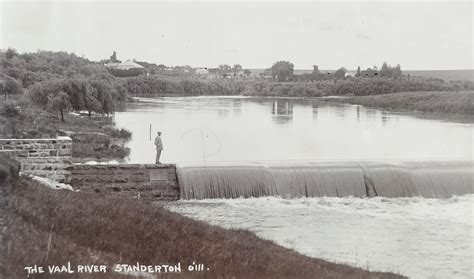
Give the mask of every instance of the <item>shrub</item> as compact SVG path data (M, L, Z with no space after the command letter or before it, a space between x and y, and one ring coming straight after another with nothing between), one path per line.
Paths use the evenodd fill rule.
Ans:
M115 138L130 139L132 135L133 134L129 131L123 128L119 129L115 128L113 128L109 130L109 135Z
M0 108L0 114L1 114L7 117L16 117L20 115L21 114L21 110L19 106L14 102L8 102Z
M0 183L4 184L9 176L13 177L17 177L18 175L19 169L20 169L18 161L4 154L0 154Z

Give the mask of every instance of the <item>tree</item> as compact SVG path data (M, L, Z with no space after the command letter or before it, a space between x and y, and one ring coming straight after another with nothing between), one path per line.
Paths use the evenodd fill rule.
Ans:
M317 75L321 74L320 73L318 66L319 65L313 65L313 69L312 74Z
M344 78L345 76L346 71L345 68L342 67L340 68L336 71L334 75L337 79Z
M7 58L8 60L13 58L13 57L18 55L17 51L13 48L8 48L6 52L5 53L6 60Z
M392 72L391 67L388 66L387 62L384 62L379 72L380 74L380 76L385 77L390 77L392 76Z
M113 53L110 57L110 61L113 63L119 63L122 62L117 59L116 51L113 51Z
M358 66L356 74L356 77L360 77L361 75L361 70L360 66Z
M59 110L61 117L61 121L65 123L64 116L64 111L69 111L67 110L71 109L71 105L69 97L65 92L61 90L57 94L50 96L49 105L51 110Z
M88 112L88 116L91 117L91 113L94 112L103 112L103 109L101 104L97 99L96 97L91 94L87 94L85 97L85 108L86 108Z
M70 100L70 96L63 90L65 83L61 80L53 80L41 82L34 85L29 89L29 93L34 103L44 108L54 111L59 111L61 116L61 121L65 123L64 116L64 112L70 110L72 107Z
M277 62L273 64L271 68L272 76L275 80L276 77L280 82L285 81L291 78L293 74L294 70L294 65L291 63L287 61L277 61Z
M396 78L401 78L402 76L401 66L398 63L396 67L395 66L393 77Z
M92 95L100 104L100 110L96 112L102 112L107 114L108 116L114 109L114 105L112 97L113 92L113 88L112 87L107 81L100 79L94 79L90 81L90 83L93 89L92 94Z
M226 77L232 70L231 66L225 64L221 64L220 66L219 64L219 74L223 76L224 77Z
M15 79L8 76L2 76L4 77L0 77L0 93L3 93L6 101L8 95L17 95L22 93L22 86L21 86L19 81Z
M239 64L235 64L232 69L233 73L233 76L236 77L238 73L240 73L242 70L242 66Z
M244 73L248 78L252 72L248 69L246 69L245 68Z
M72 78L65 81L63 87L64 91L69 95L72 108L78 111L86 109L86 96L92 93L92 88L85 78Z

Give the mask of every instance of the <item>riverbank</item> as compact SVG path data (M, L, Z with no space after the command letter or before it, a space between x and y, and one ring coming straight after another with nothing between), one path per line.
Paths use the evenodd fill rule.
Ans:
M98 264L107 265L107 273L95 273L100 278L135 278L113 272L112 266L119 263L157 265L166 264L173 265L180 263L183 271L179 274L170 274L171 278L312 278L316 275L325 278L402 278L394 274L373 272L303 256L295 252L277 245L270 241L260 239L252 233L240 230L228 230L206 224L168 211L158 206L131 198L118 195L105 195L49 189L29 179L13 176L8 179L10 186L5 188L7 202L6 211L8 215L4 241L8 250L6 256L1 258L0 270L11 278L22 278L26 276L25 265L34 265L45 266L53 264L65 264L69 261L73 267L79 264ZM187 267L193 263L204 265L204 271L196 272L189 272ZM76 273L72 278L85 278Z
M122 129L118 129L113 126L113 118L99 115L90 117L74 113L64 115L64 123L57 115L35 106L25 97L12 99L6 104L0 104L0 126L4 128L0 132L0 137L5 138L54 138L57 136L70 136L73 141L73 158L116 159L124 158L129 155L130 150L123 145L132 136L129 131Z
M351 97L343 98L325 98L320 100L326 101L361 105L374 108L401 111L408 111L413 112L417 111L439 113L466 114L474 114L474 91L454 92L442 91L440 92L413 92L393 93L381 95Z

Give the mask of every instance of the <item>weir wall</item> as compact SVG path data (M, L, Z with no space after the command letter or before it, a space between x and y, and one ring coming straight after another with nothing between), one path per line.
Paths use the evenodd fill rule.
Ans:
M173 201L179 199L180 194L176 172L176 166L171 164L128 164L106 165L95 165L79 164L67 167L66 170L70 172L70 176L68 182L73 188L83 191L102 193L112 193L123 194L146 200L161 201Z

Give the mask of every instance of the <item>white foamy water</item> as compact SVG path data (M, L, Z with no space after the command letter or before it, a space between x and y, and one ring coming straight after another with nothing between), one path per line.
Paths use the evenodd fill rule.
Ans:
M474 194L446 199L404 198L335 198L331 197L317 198L284 199L275 197L254 198L193 200L176 202L168 205L170 210L196 219L227 228L241 228L249 230L264 238L272 240L281 245L309 256L379 271L391 271L414 278L472 278L474 264L473 259L474 237L473 224Z

